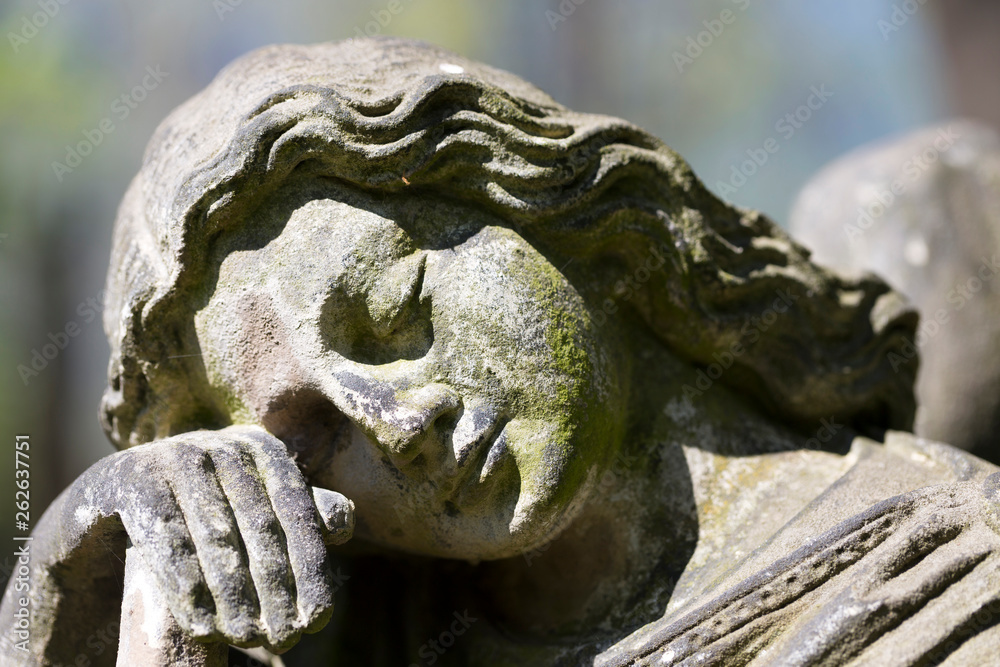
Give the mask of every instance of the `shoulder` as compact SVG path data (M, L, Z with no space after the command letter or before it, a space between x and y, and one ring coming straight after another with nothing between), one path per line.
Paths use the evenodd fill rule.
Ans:
M985 664L1000 652L1000 469L960 450L900 433L889 433L884 444L858 438L851 450L849 470L771 537L694 600L635 633L604 653L598 665L676 664L692 658L702 664L839 664L858 659L865 664L909 664L927 659L936 664Z

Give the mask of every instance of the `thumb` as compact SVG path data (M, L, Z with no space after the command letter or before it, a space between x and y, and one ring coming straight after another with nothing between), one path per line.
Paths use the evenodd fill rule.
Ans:
M321 487L311 487L313 499L324 527L324 540L327 545L339 545L345 543L352 537L355 524L354 503L341 494Z

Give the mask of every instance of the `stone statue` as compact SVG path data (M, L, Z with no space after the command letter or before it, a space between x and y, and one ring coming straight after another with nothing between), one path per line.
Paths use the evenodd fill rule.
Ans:
M957 120L851 152L824 169L801 191L790 222L792 234L815 251L814 260L849 274L873 270L906 295L921 314L921 322L908 353L895 360L896 366L912 363L920 351L920 372L916 388L919 407L913 429L917 435L950 443L991 461L1000 461L1000 365L993 362L1000 351L1000 236L1000 136L990 128L973 122Z
M395 39L359 39L332 45L266 47L235 62L161 125L122 204L115 229L106 323L113 354L100 414L118 452L95 464L56 500L34 531L30 595L34 611L25 652L16 647L18 591L9 586L0 615L3 654L9 664L114 664L117 647L95 638L127 609L122 649L137 650L163 629L138 591L154 588L179 629L176 645L252 647L253 658L229 648L232 665L684 665L986 664L1000 649L1000 473L966 452L912 437L914 363L894 370L889 361L913 335L917 317L874 275L846 280L811 263L806 251L761 214L728 206L709 193L681 157L650 135L623 120L569 111L523 80L429 45ZM122 559L144 565L121 589Z

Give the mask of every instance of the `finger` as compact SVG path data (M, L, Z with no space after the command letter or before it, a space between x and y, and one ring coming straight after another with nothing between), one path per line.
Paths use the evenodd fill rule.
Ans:
M331 617L333 604L332 577L327 550L323 540L324 527L313 499L311 490L281 441L261 430L246 430L245 435L257 444L251 450L276 515L285 535L289 559L294 577L299 617L297 625L300 631L311 632L320 629Z
M235 447L231 441L209 448L209 453L215 463L218 479L233 511L246 550L250 573L259 603L260 628L268 645L274 645L280 637L294 631L298 620L295 585L284 534L259 475L254 458L245 446Z
M151 569L151 574L168 607L182 629L194 638L205 639L213 637L216 631L213 616L213 601L181 509L172 490L166 482L165 473L158 457L137 455L122 457L109 472L109 479L128 480L128 484L118 483L116 503L124 528L134 546ZM135 488L141 479L144 485L140 494Z
M165 457L171 473L169 478L193 541L206 583L214 601L216 630L230 643L244 644L261 636L259 603L248 566L248 559L240 529L228 499L218 481L216 467L207 450L208 443L217 442L217 435L207 439L200 434L187 434L183 441L171 443L166 451Z
M341 494L321 487L311 487L312 496L325 530L324 535L324 542L328 545L340 545L345 543L352 537L355 524L354 503Z

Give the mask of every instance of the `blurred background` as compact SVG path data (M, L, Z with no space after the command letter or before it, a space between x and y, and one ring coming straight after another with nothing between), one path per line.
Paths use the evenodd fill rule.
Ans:
M427 40L521 75L572 108L621 116L649 129L686 157L709 187L733 203L761 209L783 225L798 189L824 164L859 145L962 114L1000 126L1000 4L984 0L770 0L527 0L499 2L480 0L283 0L175 0L169 3L140 3L121 0L4 0L0 7L0 355L0 430L5 443L0 463L1 535L13 534L13 435L30 434L32 524L58 492L95 460L113 451L97 423L97 405L105 384L108 350L101 324L102 293L114 213L156 124L172 109L203 87L225 63L250 50L269 43L338 40L364 34L390 34ZM772 139L776 147L749 177L739 173L738 166ZM0 578L6 579L12 563L0 557Z

